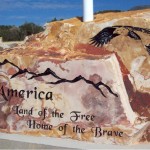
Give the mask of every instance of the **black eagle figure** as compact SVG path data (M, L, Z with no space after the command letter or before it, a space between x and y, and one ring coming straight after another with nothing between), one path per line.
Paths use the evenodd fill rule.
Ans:
M108 43L111 40L116 37L120 35L122 34L116 31L121 28L128 30L127 31L127 36L135 40L141 40L141 37L134 31L142 32L146 34L149 34L150 36L150 29L143 28L130 26L113 26L111 27L107 27L102 30L96 35L92 38L91 39L90 44L96 46L96 47L103 46L103 45ZM147 50L147 51L149 54L150 56L150 43L149 45L145 45L145 47Z

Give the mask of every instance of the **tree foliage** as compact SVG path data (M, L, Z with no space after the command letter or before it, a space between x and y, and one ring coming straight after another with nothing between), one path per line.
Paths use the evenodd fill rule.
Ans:
M25 37L31 35L31 34L35 34L40 32L44 30L43 27L40 26L33 23L24 23L24 24L18 27L16 26L12 26L0 25L0 37L4 38L3 39L3 41L20 41L24 40Z
M62 19L58 19L55 17L51 20L46 22L48 22L48 23L57 21L61 21L65 19L60 18Z
M121 10L103 10L101 11L95 12L94 14L106 13L115 12L121 12Z
M139 5L141 6L136 6L131 8L130 10L139 10L146 9L150 9L150 5Z

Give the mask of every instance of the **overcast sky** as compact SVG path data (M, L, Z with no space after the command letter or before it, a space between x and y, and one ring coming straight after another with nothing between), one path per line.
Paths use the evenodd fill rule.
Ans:
M42 25L46 22L51 20L55 17L58 19L62 18L65 19L77 16L82 16L82 0L0 0L0 25L20 25L26 22L33 22ZM127 10L135 6L140 5L150 5L150 0L94 0L94 10L95 12L101 10L110 10L114 9L121 10Z

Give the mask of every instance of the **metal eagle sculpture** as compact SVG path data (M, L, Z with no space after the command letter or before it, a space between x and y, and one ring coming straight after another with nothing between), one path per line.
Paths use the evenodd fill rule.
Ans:
M129 26L114 26L110 27L107 27L100 31L98 34L91 38L90 44L96 46L96 47L103 46L103 45L108 43L109 42L114 38L122 34L117 31L117 30L121 28L126 29L127 31L127 36L135 40L141 40L141 38L136 32L136 31L141 32L147 34L149 34L150 36L150 29L137 27ZM149 54L150 56L150 42L149 45L145 45L145 47L147 51Z

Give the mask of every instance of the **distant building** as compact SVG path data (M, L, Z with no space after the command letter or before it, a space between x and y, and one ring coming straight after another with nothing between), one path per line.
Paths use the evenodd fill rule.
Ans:
M94 12L93 7L93 0L83 0L83 22L93 21L94 18L93 13Z

